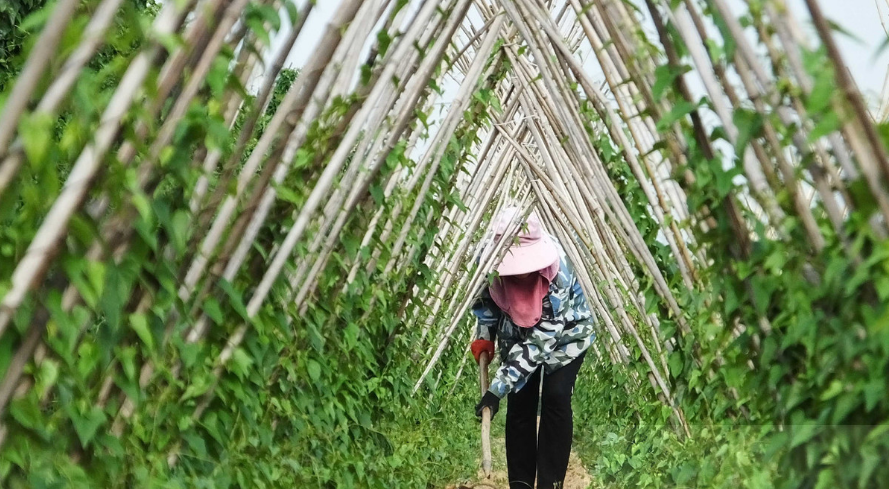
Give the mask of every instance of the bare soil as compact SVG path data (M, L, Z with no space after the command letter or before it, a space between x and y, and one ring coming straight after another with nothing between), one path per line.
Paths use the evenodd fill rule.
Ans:
M449 485L446 489L509 489L504 450L504 439L492 438L493 462L493 471L490 479L485 479L480 468L475 480ZM583 466L576 454L572 453L569 463L564 489L587 489L592 482L592 478Z

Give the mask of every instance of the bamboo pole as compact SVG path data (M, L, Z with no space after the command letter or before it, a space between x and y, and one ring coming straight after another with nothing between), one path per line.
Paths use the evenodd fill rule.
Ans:
M394 148L406 128L411 112L402 109L398 118L387 136L388 144L383 151L375 155L375 159L365 165L366 170L358 182L352 187L345 205L340 209L333 227L327 231L327 239L309 274L295 300L299 306L315 287L317 277L333 250L335 241L358 202L359 198L365 194L371 182L379 171L382 164ZM465 15L470 4L469 0L461 0L456 3L454 8L455 14L451 14L448 25L444 26L444 33L426 55L423 64L416 72L406 87L403 96L402 107L414 107L420 101L422 94L433 74L434 68L440 63L450 38Z
M312 62L316 65L311 71L312 75L306 85L316 84L323 68L328 63L333 51L341 38L341 27L351 21L360 6L358 2L354 0L342 4L331 21L326 34L321 39L329 42L322 43L325 49L316 52ZM119 435L123 429L125 420L131 416L135 408L135 402L131 399L126 397L119 411L118 416L111 428L112 433ZM154 371L154 366L150 363L145 363L140 374L139 384L143 387L150 381ZM287 113L297 97L296 93L289 99L286 95L275 115ZM200 320L187 335L193 341L197 341L203 334L203 327ZM180 296L191 297L191 289L179 287ZM264 136L274 132L271 127L267 127ZM196 266L195 262L201 257L197 257L192 263L191 274ZM174 371L174 376L178 375L179 366L175 366ZM189 280L190 275L186 275L185 281ZM206 317L202 314L202 319L206 322ZM288 95L293 93L292 87ZM280 120L279 127L284 122ZM197 281L197 277L190 280ZM278 118L283 119L284 115ZM199 273L193 274L199 276Z
M34 114L56 115L58 109L76 81L82 69L103 41L105 32L109 27L123 0L105 0L95 10L83 33L83 40L65 62L37 106ZM3 155L8 152L4 149L5 144L0 137L0 197L15 177L25 158L22 144L14 141L5 160ZM16 92L19 83L27 83L28 67L26 66L10 96L11 100L27 101L28 95ZM0 120L6 120L9 124L16 119L11 112L19 109L10 103L4 107L4 111L0 116ZM31 61L33 56L43 57L41 53L33 53L28 62L29 66L35 63ZM46 39L41 38L37 45L40 50L45 49L43 43ZM0 133L5 130L0 126ZM58 8L65 9L63 5ZM35 82L31 87L37 86Z
M81 3L77 0L63 0L57 3L42 32L27 60L0 114L0 158L5 157L10 143L13 139L19 119L25 111L34 91L39 85L40 79L56 53L56 49L66 28L73 18L76 8ZM4 186L0 185L0 196L3 192ZM4 170L5 174L11 170Z
M507 249L508 236L512 236L518 228L520 221L530 210L528 195L519 204L520 212L516 214L516 219L507 226L503 235L492 243L484 252L470 282L467 293L460 307L450 320L450 326L444 331L432 356L428 361L424 370L413 387L412 392L416 392L437 363L449 343L450 338L459 324L462 317L467 311L472 301L480 289L487 274L496 264Z
M260 117L265 111L272 98L274 87L286 60L314 8L315 4L310 2L303 11L299 13L299 19L293 27L271 63L271 67L263 76L263 83L255 98L254 103L241 127L241 131L224 171L232 168L242 155ZM223 155L220 150L214 149L207 157L202 168L204 172L199 179L189 205L190 211L195 215L201 209L201 205L209 185L209 180L208 176L217 165ZM221 179L216 188L226 188L227 179Z
M302 236L312 215L331 186L337 174L344 164L352 145L359 135L363 121L367 119L374 106L373 102L381 96L386 84L378 84L370 94L368 100L356 116L356 120L350 127L344 139L325 168L294 223L272 260L271 264L259 283L253 297L248 304L248 312L255 314L276 279L293 249ZM414 35L407 34L395 49L393 57L397 59L404 55L406 51L412 47L404 40L415 38L420 27L426 23L421 20L430 18L435 6L427 3L418 14L421 21L416 23L418 28L414 30ZM394 65L389 63L379 78L388 81L394 73Z
M309 98L319 83L325 68L330 62L342 38L342 33L334 27L348 23L356 14L361 4L353 1L343 4L329 25L319 44L322 48L317 51L304 71L287 93L279 106L289 110L278 110L268 124L240 173L235 195L227 197L202 243L200 250L188 270L184 283L180 288L180 296L190 296L190 289L201 277L226 229L235 213L238 200L256 175L256 170L263 160L267 151L278 138L279 131L283 126L285 134L290 134L303 114ZM265 178L278 167L275 161L268 161L266 165ZM286 168L286 164L279 168Z
M658 318L646 314L638 274L650 276L664 304L684 327L684 314L672 294L680 279L689 290L707 287L694 272L711 268L704 254L692 254L691 229L682 226L684 195L666 169L686 164L680 123L659 134L655 125L666 105L652 96L652 69L661 60L626 31L633 18L623 3L609 0L544 2L538 0L423 2L414 17L394 9L382 23L396 43L372 70L371 81L348 95L352 104L317 150L308 204L293 209L294 222L283 241L273 242L269 266L261 253L250 254L263 230L273 229L272 216L292 210L275 198L275 187L293 177L289 169L295 152L310 140L309 127L328 115L334 98L349 91L364 47L394 1L375 0L348 5L361 13L337 26L340 46L321 45L312 65L273 117L277 121L238 177L235 197L226 201L227 179L239 168L243 147L222 164L223 177L210 198L208 173L219 167L222 153L200 146L188 159L205 174L177 203L193 212L193 239L182 259L163 241L152 256L182 269L180 305L163 312L169 331L181 320L199 319L186 335L186 342L209 341L201 303L221 275L231 282L255 273L263 276L247 307L254 318L283 271L292 284L280 294L293 324L309 302L342 233L352 231L350 218L365 212L374 218L356 228L370 256L355 256L342 265L350 283L364 266L368 279L398 283L399 317L421 326L412 338L428 362L414 389L427 379L436 386L451 374L434 370L449 344L469 336L468 307L506 243L485 247L492 229L488 214L516 200L523 209L538 208L549 231L557 235L606 334L593 352L627 368L637 347L646 361L642 370L630 369L626 389L638 389L647 379L652 394L672 408L678 429L688 433L687 421L674 396L664 352L677 342L660 336ZM72 216L95 194L87 212L101 232L84 257L119 265L129 252L135 208L111 209L110 189L93 183L114 149L123 167L140 160L138 192L150 194L165 175L157 163L186 109L197 100L210 64L227 45L237 53L230 75L249 79L256 61L249 49L256 42L239 18L247 0L205 0L198 9L165 5L158 19L166 34L177 33L186 14L196 15L181 49L167 54L153 39L134 59L105 113L93 141L80 153L72 175L13 272L12 286L0 308L0 336L31 290L39 301L60 290L65 313L84 299L63 275L48 274ZM706 32L693 1L673 14L724 125L730 134L731 111L751 106L767 120L749 155L741 155L757 201L750 204L752 212L766 211L769 225L780 226L784 211L799 216L814 252L830 246L815 223L812 197L817 191L836 231L842 231L846 212L832 199L846 179L864 175L877 199L885 198L886 161L871 137L850 77L843 87L851 111L840 132L810 143L801 98L779 99L769 72L732 17L728 26L742 44L730 67L717 64L701 48ZM509 64L510 78L486 87L506 110L491 128L474 128L477 141L463 151L482 160L442 184L472 207L467 211L437 198L433 185L439 177L443 147L462 126L460 120L477 79ZM36 308L0 384L0 412L11 398L33 390L28 361L40 366L54 352L43 343L50 312L42 305ZM656 260L609 174L606 154L594 146L595 137L613 140L643 191L646 221L659 226L670 252ZM97 48L121 0L102 0L83 37L36 108L54 114L61 106L81 70ZM456 101L437 127L426 152L419 141L427 129L411 126L416 112L446 98L425 90L435 74L463 81ZM785 50L780 51L754 19L776 75L788 69L806 94L812 86L787 40L794 35L792 22L775 19L765 6ZM411 198L373 210L366 194L395 146L405 141L420 157L415 165L399 164L385 182L384 195ZM0 122L0 136L7 132L0 173L13 182L24 153L15 133L20 117ZM750 256L750 232L735 200L749 197L744 190L732 192L723 202L738 241L735 257ZM241 323L225 341L211 373L218 382L229 359L250 329ZM604 93L577 58L577 48L592 45L610 93ZM716 155L698 110L691 112L693 136L706 159ZM654 2L647 2L672 69L680 62ZM274 62L252 108L256 117L263 112L281 62ZM153 306L150 286L133 292L125 311L146 312ZM114 388L115 363L97 385L98 405L105 407ZM229 128L242 107L239 95L228 91L222 101ZM420 263L436 276L421 291L407 275ZM122 128L148 139L149 157L141 160L135 141L121 141ZM120 393L123 404L111 432L119 435L135 401ZM125 119L132 104L144 101L148 113L130 127ZM796 175L810 155L823 167L808 166L815 188ZM409 243L417 229L433 229L432 243ZM748 325L727 320L726 341L743 333ZM145 362L138 383L144 389L153 378L153 363ZM674 84L680 100L693 102L681 75ZM211 390L199 403L192 417L199 418L216 394ZM773 202L785 185L792 200L782 208ZM154 67L160 68L157 86L142 90ZM292 33L275 59L282 61L299 32ZM709 0L720 14L732 16L724 0ZM292 262L293 249L307 245L311 253ZM781 125L792 130L792 145L783 146ZM848 75L832 52L838 79ZM760 317L760 329L769 333L768 317ZM361 320L371 320L376 297ZM744 93L732 85L735 69ZM500 38L505 42L493 57L490 52ZM430 202L436 209L420 217ZM150 133L156 118L161 132ZM8 432L0 425L0 444ZM339 294L348 297L348 282Z
M615 137L630 165L655 212L655 216L665 233L669 230L672 234L672 238L668 238L668 242L678 259L677 263L687 287L692 288L695 277L694 264L664 195L664 191L657 181L656 174L646 158L637 158L631 144L622 130L610 130L611 134ZM540 16L541 24L555 47L562 52L563 59L569 63L571 70L579 79L588 95L594 95L610 120L616 121L617 117L608 104L604 101L604 97L596 88L565 44L561 41L555 28L546 16ZM635 131L634 126L627 121L627 126L637 148L643 153L650 153L651 148L641 144L640 135ZM627 114L629 110L622 97L617 97L618 106L623 114ZM606 79L614 91L616 80L605 70ZM643 164L650 179L650 186L642 170ZM594 45L594 50L598 52Z
M622 235L623 239L632 244L630 248L640 261L647 264L649 269L652 273L657 289L674 310L679 311L678 305L673 298L660 271L654 263L649 250L643 245L637 229L631 220L622 202L611 184L587 186L593 191L584 198L590 198L594 195L599 194L598 198L613 205L598 207L604 211L607 218L622 224L614 229ZM561 130L565 132L563 137L567 137L569 142L579 144L579 146L572 145L573 159L588 164L584 170L589 169L597 175L601 175L601 183L609 182L586 137L576 132L581 123L572 124L562 125ZM576 112L570 112L566 114L555 113L566 106L559 104L554 104L550 97L542 94L537 98L546 102L545 109L551 111L550 121L568 121L577 118ZM549 87L549 93L554 94L563 93L554 87ZM552 83L552 78L544 73L544 80ZM597 211L594 215L601 217L601 213ZM676 315L681 322L681 313ZM544 59L541 55L537 55L539 59ZM585 171L581 171L582 178Z
M120 228L121 224L113 219L101 230L105 240L98 240L93 243L86 254L86 259L95 262L104 260L106 253L110 252L113 263L119 263L128 248L127 239L132 230L130 227L126 232L115 237L108 234L115 232L115 228ZM73 285L58 284L58 288L64 288L61 305L64 312L70 312L81 299L80 291ZM27 377L20 380L21 372L12 368L3 380L4 385L18 385L15 392L25 392L32 383ZM39 366L44 360L47 354L45 343L38 343L35 348L30 347L22 349L19 354L27 356L33 351L34 362ZM109 373L105 378L99 398L98 405L103 406L110 392L113 376ZM135 314L146 311L151 303L149 294L145 293L137 300L138 304ZM39 313L38 320L32 322L31 329L35 331L45 327L45 321L39 320ZM89 318L79 327L79 334L76 341L81 341L81 336L89 325ZM44 404L48 401L51 390L46 390L40 402ZM94 43L93 39L87 39L86 44ZM90 208L90 213L101 212ZM243 51L241 58L243 59L247 51ZM169 255L169 247L163 254ZM231 113L227 116L233 118L235 114ZM96 21L99 17L94 17L92 21ZM245 71L242 75L247 76Z
M226 346L217 358L213 376L218 380L222 373L222 369L231 357L237 347L243 339L248 329L248 325L243 323L228 340ZM255 316L266 295L269 288L262 288L263 281L247 304L247 312L250 317ZM473 87L481 75L486 57L478 56L471 71L471 75L467 76L462 92L468 92L468 87ZM194 419L199 418L214 393L212 387L193 414ZM482 52L490 51L497 36L489 35L482 47ZM274 260L264 278L265 282L275 268ZM284 245L278 252L280 256L285 253L289 253ZM464 100L468 104L469 98L465 93L461 99L458 93L458 100ZM328 166L325 170L326 173L332 166ZM294 234L288 234L288 238L292 238ZM497 33L497 29L491 32Z
M877 135L872 121L868 115L867 109L854 81L848 72L838 48L833 38L830 27L817 2L813 0L804 0L811 14L813 23L834 66L834 74L838 85L851 108L857 123L857 129L863 133L869 145L869 151L863 151L858 158L863 158L865 153L873 156L882 173L883 180L889 177L889 159L885 148ZM887 224L889 222L889 216L885 216Z
M12 275L12 285L0 304L0 338L5 331L11 319L23 301L27 292L44 276L64 237L71 218L84 202L94 179L101 167L103 157L109 149L119 130L123 119L133 102L148 73L153 55L159 48L147 52L143 51L133 60L114 94L90 143L85 147L72 168L61 194L58 196ZM178 23L178 18L182 13L176 4L165 4L154 23L156 36L163 36L171 33Z

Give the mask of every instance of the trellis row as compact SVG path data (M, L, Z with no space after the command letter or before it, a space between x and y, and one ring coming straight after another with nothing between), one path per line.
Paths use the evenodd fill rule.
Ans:
M669 392L669 388L667 387L662 375L659 373L655 373L654 376L658 382L660 386L664 391ZM441 343L437 349L436 354L433 358L433 363L437 359L441 351L447 342L447 336ZM582 201L579 197L578 193L574 193L572 196L575 202ZM570 203L573 199L567 199L563 198L558 200L562 202ZM560 92L551 88L550 90L550 94L556 94ZM644 354L648 357L647 351L640 341L640 345L646 353ZM577 230L580 234L584 232L579 228L583 227L578 225ZM592 229L592 226L588 226L592 223L588 220L587 223L588 229ZM537 59L543 59L543 56L539 55L534 56ZM528 112L533 114L541 112L532 110ZM517 23L519 26L520 30L522 29L521 24ZM626 321L629 322L629 318L626 318ZM470 289L473 293L474 293L474 289ZM654 371L657 372L657 368L655 368ZM471 294L467 294L470 296L469 299L471 298ZM619 301L617 306L620 306ZM427 373L429 369L427 366ZM464 307L465 310L465 304ZM527 32L529 31L524 31ZM564 187L564 182L563 185ZM650 356L649 359L650 361ZM419 381L418 384L419 386Z
M580 279L605 332L606 345L593 348L596 354L626 366L638 348L655 395L672 408L679 430L689 433L685 417L675 401L665 354L674 343L661 332L659 318L649 313L634 268L642 269L683 335L689 328L669 283L608 174L602 153L587 130L610 137L644 193L651 219L658 225L684 288L703 288L696 270L706 266L710 250L697 248L693 231L714 226L707 214L689 216L683 188L695 179L688 171L673 181L688 149L677 120L657 129L671 107L655 98L653 69L664 62L633 25L639 20L623 1L460 0L411 2L415 8L396 11L393 0L343 0L309 59L248 155L247 147L289 53L313 18L310 1L270 63L263 65L255 55L258 40L241 18L248 0L165 2L153 25L153 36L133 59L117 87L90 142L84 146L64 186L16 267L0 306L0 337L30 293L62 292L65 312L84 301L73 283L43 284L74 217L84 211L99 223L100 233L87 255L90 260L120 262L127 252L138 202L113 210L95 179L110 158L137 166L136 197L146 198L160 182L162 155L203 86L218 55L228 47L236 54L230 70L246 86L258 68L263 76L260 89L248 107L236 90L227 90L223 105L228 129L244 113L243 131L228 158L218 147L194 155L193 165L205 173L190 191L188 210L195 228L177 285L184 309L165 311L165 343L181 319L193 324L183 335L189 344L206 340L212 322L201 306L219 291L219 277L230 283L245 271L270 212L313 123L334 107L337 97L354 97L338 124L334 141L304 204L293 209L293 224L264 261L265 268L245 308L249 320L266 304L270 290L285 274L290 287L286 299L304 309L315 297L319 276L339 246L339 234L364 200L382 168L403 140L408 151L419 151L421 137L429 139L415 167L400 163L384 185L383 197L414 196L388 213L376 209L361 242L370 259L356 258L342 288L349 287L360 269L398 275L417 249L407 238L414 228L436 225L440 231L425 262L438 275L437 287L416 291L416 300L403 312L427 362L413 389L419 389L449 346L469 340L468 308L506 244L483 246L491 234L490 216L509 202L537 209L578 268ZM672 84L687 104L694 102L684 78L698 76L731 144L741 139L731 113L749 106L764 118L764 134L739 155L750 191L727 196L722 204L730 212L739 256L749 253L751 227L739 210L739 200L764 213L764 222L780 240L785 220L799 217L814 251L826 246L812 212L812 200L822 203L837 234L844 237L844 215L853 205L843 180L863 175L884 219L873 220L874 230L885 234L889 203L885 187L889 163L858 93L844 68L816 0L806 2L830 58L844 99L833 107L844 116L838 130L812 141L802 98L794 94L786 102L771 80L777 75L793 80L807 95L813 83L802 67L799 46L805 42L782 0L769 0L754 26L771 66L766 66L724 0L711 0L738 49L725 67L706 50L708 32L696 2L643 2L655 24L669 66L678 71L681 61L663 25L668 18L681 36L695 69L691 75L678 74ZM60 35L75 16L79 2L63 0L56 5L0 116L0 195L14 183L26 158L17 124L35 99L34 112L57 117L84 66L96 52L122 0L99 1L80 44L64 59L56 59ZM480 131L476 168L456 181L468 211L449 203L440 224L418 219L446 150L478 90L488 89L503 110L497 123ZM47 317L35 313L0 383L0 412L35 384L25 373L28 362L39 364L52 354L43 343ZM226 340L212 368L216 383L251 326L246 320ZM147 118L131 124L140 139L159 121L144 155L124 136L133 104L145 104ZM367 64L373 67L368 82L353 89L362 50L381 31L393 42L387 49L374 42ZM444 117L428 131L416 122L417 112L443 102L452 104ZM578 59L578 52L592 50L611 95L605 95ZM124 399L111 431L121 437L137 403L121 392ZM688 113L700 144L716 156L698 108ZM495 86L486 85L488 77L499 64L508 62L512 74ZM55 61L62 64L51 85L40 95L37 82ZM457 93L447 100L429 85L442 86L447 76L459 80ZM149 311L153 298L145 291L131 301L133 313ZM115 388L108 372L95 402L104 407ZM143 389L156 381L153 364L145 361L138 380ZM780 144L778 124L793 128L791 149ZM198 419L214 397L210 388L192 416ZM182 44L170 48L166 37L182 31ZM757 334L769 335L769 320L761 316ZM150 70L159 69L156 86L146 90ZM782 207L777 195L788 189L792 204ZM309 252L293 260L297 245L305 245ZM0 425L0 443L5 442L6 427ZM589 101L595 121L583 111ZM222 173L214 187L210 173Z

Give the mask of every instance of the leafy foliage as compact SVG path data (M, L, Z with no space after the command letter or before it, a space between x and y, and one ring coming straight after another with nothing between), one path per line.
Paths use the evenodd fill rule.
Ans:
M414 346L402 326L402 313L415 287L425 287L435 278L423 263L437 231L429 226L412 225L407 244L416 248L398 273L382 273L392 243L386 243L376 269L360 272L346 289L343 280L354 262L368 259L370 250L358 246L369 224L363 216L383 205L388 215L396 205L421 198L417 192L382 200L372 199L397 166L414 166L403 142L396 145L361 206L340 234L340 246L322 273L307 310L301 312L289 299L294 293L286 283L276 283L266 306L250 319L245 307L267 254L293 223L292 212L307 196L323 164L337 146L339 121L358 101L355 97L339 98L311 126L307 141L295 155L295 171L277 188L278 198L245 272L183 303L177 286L201 239L193 227L188 205L201 171L194 158L218 147L226 160L240 132L243 116L228 131L220 103L237 90L230 70L215 71L176 129L172 146L160 156L163 169L143 191L133 169L113 160L95 187L110 200L107 217L79 213L45 288L29 297L10 331L0 339L0 372L5 376L34 323L44 328L48 354L25 372L37 385L11 402L4 423L8 429L0 454L0 478L4 487L434 487L474 472L478 425L459 408L474 401L475 389L465 382L451 393L411 396ZM29 244L73 162L88 139L142 32L129 28L117 46L107 45L82 77L60 120L25 119L26 165L0 203L0 276L7 278ZM451 141L424 203L427 211L416 220L441 219L447 201L460 203L452 182L469 157L480 125L489 118L484 104L477 103ZM250 152L298 72L284 69L277 81L273 97L246 148ZM125 251L113 259L89 259L86 252L108 230L112 239L130 239ZM185 341L195 310L206 315L211 326L204 342ZM223 366L218 359L227 341L241 327L247 327L243 341ZM68 310L60 293L69 285L83 298ZM227 194L225 171L210 175L211 189ZM137 165L149 158L149 149L137 139L130 139L137 149ZM134 107L130 134L147 109ZM453 382L457 363L453 361L440 382ZM0 282L0 296L8 290L9 282ZM223 52L219 58L227 63L232 54ZM147 141L158 129L151 123ZM127 226L113 228L120 218Z
M21 28L22 22L33 12L43 6L46 0L9 0L0 4L0 93L4 90L6 85L17 73L21 62L17 60L22 48L23 43L27 35Z
M502 111L495 89L512 67L495 54L493 74L476 91L434 174L431 192L399 190L383 199L383 187L396 168L415 168L405 141L397 141L343 229L304 310L291 301L295 291L284 281L275 284L264 307L252 318L246 308L272 251L283 239L342 136L342 124L361 100L357 94L339 98L314 121L286 179L275 189L278 197L241 273L228 282L213 275L184 300L178 286L197 252L215 206L193 215L189 209L196 182L207 175L215 204L232 192L232 178L245 160L203 176L200 158L213 149L230 158L247 115L242 112L230 131L224 108L233 96L246 96L245 107L255 103L230 70L235 53L223 49L201 91L175 129L172 144L156 155L145 143L158 133L158 115L139 103L130 112L122 135L137 153L132 163L109 157L90 200L107 202L107 212L79 211L45 283L30 294L0 341L1 378L13 378L23 363L25 382L3 414L0 484L5 487L435 487L475 472L477 425L467 413L476 396L472 381L456 384L463 349L446 350L439 376L411 395L421 345L403 319L408 304L428 315L429 307L415 300L414 289L434 288L439 279L425 263L440 223L448 208L465 209L454 185L481 140L480 134ZM686 144L682 172L691 215L713 220L708 230L690 229L708 260L698 271L699 286L684 286L646 197L617 144L596 130L597 117L585 100L587 130L621 196L681 306L690 332L684 335L641 265L631 262L648 310L628 310L633 319L653 312L659 319L660 339L641 339L651 352L658 340L672 348L666 359L676 400L691 428L691 438L681 435L671 409L652 395L639 345L632 345L628 366L589 359L575 391L577 448L601 487L877 487L888 478L889 398L885 388L889 346L886 303L889 296L889 243L870 226L876 205L864 181L847 182L852 209L842 236L837 235L817 199L812 208L827 242L823 251L813 251L799 222L791 216L777 232L735 196L748 192L735 154L710 154L690 121L708 102L686 100L675 85L687 67L666 65L654 70L653 96L669 107L656 126L667 135L676 127ZM158 5L133 0L122 10L107 41L81 76L58 118L26 114L19 125L25 165L0 200L0 297L9 290L11 273L26 251L76 158L91 139L121 75L147 37L143 29ZM49 11L39 0L11 0L0 5L0 93L5 97L34 36ZM410 208L420 198L421 212L412 223L399 213L393 228L409 227L407 254L395 272L385 272L394 239L378 241L382 253L368 271L371 248L360 246L375 209ZM834 131L842 121L823 52L811 52L804 58L815 86L804 102L813 139ZM733 116L739 131L736 152L761 139L768 121L788 146L794 134L777 120L741 107ZM250 154L298 72L284 69L245 149ZM244 22L252 35L266 42L280 21L269 7L251 5ZM740 254L726 202L737 205L752 232L753 249ZM21 362L18 356L35 337L43 340L37 362ZM198 316L208 321L203 341L187 340ZM67 36L75 40L88 18L88 1ZM429 129L434 114L417 109L415 124ZM777 205L793 216L792 198L780 192ZM736 46L708 46L716 56L731 57ZM381 59L393 41L385 32L378 36ZM363 66L363 83L370 81L375 65ZM355 263L360 265L354 282L343 283ZM244 338L229 352L224 348L238 334ZM704 137L725 138L724 128ZM312 257L304 245L297 258Z
M698 269L700 286L690 291L677 279L670 285L693 332L680 337L668 359L673 389L693 431L689 439L676 432L669 408L632 388L644 382L647 370L634 363L627 368L599 360L581 375L575 395L578 449L601 487L736 487L767 488L879 487L889 474L877 461L889 455L886 428L889 417L889 397L886 392L887 342L887 242L874 233L869 220L875 208L868 193L860 191L845 230L853 242L847 249L834 231L819 200L812 204L828 244L822 252L814 253L799 221L789 217L783 228L787 239L776 238L750 209L742 207L755 235L750 256L709 252L710 265ZM727 154L708 159L685 120L691 109L680 101L658 124L663 131L678 121L688 143L688 166L677 170L695 176L685 189L691 215L713 217L716 225L707 231L693 229L701 250L737 250L724 200L747 192L738 167L725 164ZM677 276L664 245L659 243L646 198L606 138L598 147L622 196L666 276ZM807 102L814 120L813 138L838 128L831 99L836 96L823 52L807 53L807 64L817 84ZM642 282L647 305L660 317L662 339L675 337L677 326L649 283ZM762 120L742 111L735 113L735 123L746 142L763 136ZM682 98L672 89L678 69L664 67L656 71L658 95L671 101ZM795 214L787 194L777 196L789 215ZM851 181L851 189L864 184Z

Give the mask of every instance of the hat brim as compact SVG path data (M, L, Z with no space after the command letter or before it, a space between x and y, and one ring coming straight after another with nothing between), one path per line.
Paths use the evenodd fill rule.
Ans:
M547 236L545 236L534 243L523 245L517 245L511 246L498 266L497 271L500 276L508 276L525 274L545 269L560 259L560 254L556 244Z

